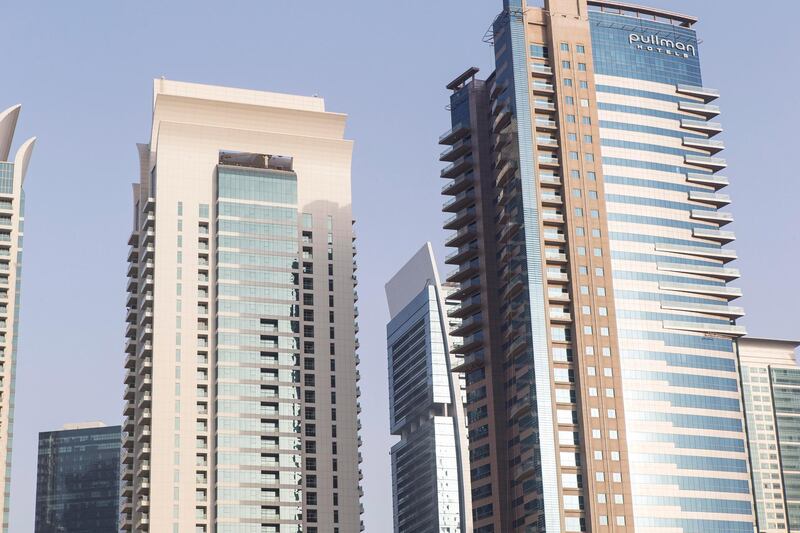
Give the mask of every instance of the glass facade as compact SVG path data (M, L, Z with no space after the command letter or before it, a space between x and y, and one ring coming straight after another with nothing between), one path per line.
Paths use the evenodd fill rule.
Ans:
M34 533L110 533L118 531L121 427L115 426L66 430L40 433L39 438L35 525Z
M300 486L303 479L302 406L300 366L301 328L299 320L300 280L298 256L301 236L298 229L297 178L295 173L219 165L218 169L216 306L217 310L216 358L217 390L216 400L217 426L216 459L217 468L216 511L221 523L218 532L239 533L272 529L281 533L298 533L302 531L304 492ZM247 523L254 520L264 521L265 528Z
M419 262L423 262L425 268L436 269L425 247L386 287L392 316L387 326L391 432L401 438L391 449L395 533L468 533L472 527L465 512L469 512L469 484L465 479L466 443L461 380L451 373L452 364L446 329L458 324L447 317L442 305L444 296L435 281L436 275L428 277L420 272ZM395 281L406 276L415 278L413 283ZM426 286L417 293L421 283Z
M684 164L693 156L707 156L707 151L687 146L696 135L682 126L682 120L699 120L698 114L682 111L680 103L703 104L695 98L677 93L677 85L702 87L697 36L691 28L629 16L593 11L590 15L605 184L620 346L636 531L672 528L684 531L752 532L753 519L736 358L732 340L712 335L713 325L729 326L728 299L714 291L726 286L725 259L696 259L707 251L712 258L722 243L699 235L699 230L719 231L719 225L706 223L695 216L700 211L716 214L716 206L692 200L692 193L716 194L716 187L689 182L687 175L712 176L712 169ZM679 300L694 300L710 308L689 312L675 305ZM669 245L688 246L695 254L673 253ZM675 324L690 325L689 331L676 331Z

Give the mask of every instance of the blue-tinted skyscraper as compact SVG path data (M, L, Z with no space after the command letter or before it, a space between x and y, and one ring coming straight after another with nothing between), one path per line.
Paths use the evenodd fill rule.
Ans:
M724 227L733 220L723 209L731 199L720 191L729 181L716 173L725 168L714 102L719 93L703 86L694 17L608 0L545 0L543 9L521 0L507 0L491 31L496 69L484 80L476 79L477 69L469 69L450 84L451 129L442 135L446 203L449 255L445 261L457 267L446 280L458 284L460 305L449 313L471 327L455 351L465 358L457 369L466 375L474 525L476 533L625 531L750 533L755 519L734 340L746 332L734 322L744 311L729 304L742 293L728 284L740 275L730 264L737 254L725 246L736 237Z
M40 433L39 437L35 533L113 533L118 531L119 504L121 432L121 426L106 427L101 424L66 425L64 430Z
M391 432L401 438L391 449L395 533L466 533L472 531L469 501L468 461L466 455L466 427L464 419L462 381L452 371L457 362L450 352L449 331L459 325L446 315L447 289L441 286L430 244L426 244L392 279L386 287L391 319L387 327Z

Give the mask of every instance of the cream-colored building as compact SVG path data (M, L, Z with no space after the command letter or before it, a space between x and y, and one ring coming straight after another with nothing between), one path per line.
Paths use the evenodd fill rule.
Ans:
M757 521L757 532L762 533L784 533L800 531L800 367L797 363L795 352L800 342L746 337L737 341L741 367L742 384Z
M350 177L352 142L344 138L346 115L326 112L323 99L176 82L155 79L152 135L148 144L139 145L140 179L134 186L134 228L129 245L126 381L121 529L125 531L245 533L349 533L361 530L357 356L354 259Z
M17 105L0 112L0 464L5 465L0 470L0 499L4 503L0 507L0 520L3 532L7 531L9 522L10 480L14 410L15 377L20 294L24 215L24 193L23 186L36 138L27 139L18 149L13 159L9 158L14 134L21 106Z

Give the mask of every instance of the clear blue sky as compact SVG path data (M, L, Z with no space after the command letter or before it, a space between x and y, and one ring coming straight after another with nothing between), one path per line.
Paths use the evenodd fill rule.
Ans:
M446 83L471 64L489 69L492 49L480 40L502 4L501 0L409 0L394 3L351 0L332 2L171 0L134 2L13 0L4 2L0 48L3 52L0 108L23 103L16 145L32 134L39 137L28 179L21 333L17 384L11 533L32 532L37 431L56 429L66 422L100 419L112 424L121 422L126 241L131 226L130 183L137 177L136 143L148 140L152 78L157 77L325 97L329 110L349 113L348 136L356 141L353 182L359 253L360 305L366 526L369 533L388 532L391 516L388 418L384 328L388 316L382 285L425 240L432 240L441 255L443 240L437 136L448 128ZM756 4L739 0L642 0L638 2L699 15L705 83L722 90L723 120L737 240L747 316L744 321L753 335L800 338L798 262L800 251L797 171L792 163L798 144L799 106L789 97L800 84L794 38L800 3L783 0L764 0Z

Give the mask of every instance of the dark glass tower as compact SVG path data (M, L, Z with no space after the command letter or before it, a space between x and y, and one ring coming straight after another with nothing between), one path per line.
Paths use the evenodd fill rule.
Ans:
M119 477L120 468L121 430L120 426L79 425L65 428L64 430L40 433L39 437L35 533L109 533L118 531Z

